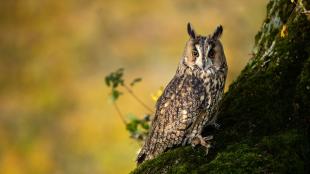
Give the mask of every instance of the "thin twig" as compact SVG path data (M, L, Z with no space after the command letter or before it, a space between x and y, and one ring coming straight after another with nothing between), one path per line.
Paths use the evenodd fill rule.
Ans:
M142 100L138 98L132 90L125 84L123 84L124 87L128 92L129 93L138 101L141 105L152 113L154 112L150 107L145 104Z
M122 114L118 106L114 100L113 104L120 118L125 125L127 125L127 123Z

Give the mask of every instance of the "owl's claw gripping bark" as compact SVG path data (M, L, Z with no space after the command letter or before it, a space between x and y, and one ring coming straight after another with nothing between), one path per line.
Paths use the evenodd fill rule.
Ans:
M203 137L200 135L197 136L193 138L191 143L194 148L195 146L200 144L201 146L205 147L206 153L207 155L208 153L208 152L211 147L211 143L207 142L213 139L213 138L212 134L211 136Z

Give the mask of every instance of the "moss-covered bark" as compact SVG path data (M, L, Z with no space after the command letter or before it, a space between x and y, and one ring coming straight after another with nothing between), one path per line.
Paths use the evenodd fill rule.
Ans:
M137 174L142 173L310 173L310 152L309 133L310 111L310 23L306 15L301 13L290 0L271 0L267 7L267 15L261 30L256 37L255 55L248 64L234 83L230 86L229 90L225 95L221 104L218 121L221 125L221 130L215 132L215 144L210 154L206 156L201 148L181 147L169 151L150 161L145 162L131 173ZM280 38L280 32L284 24L288 27L288 35ZM309 9L310 0L304 2L306 9Z

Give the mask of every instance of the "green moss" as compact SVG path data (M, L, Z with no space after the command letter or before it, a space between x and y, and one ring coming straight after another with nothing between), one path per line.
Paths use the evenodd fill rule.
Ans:
M158 157L152 160L144 162L144 163L139 166L136 170L132 172L132 174L147 173L151 174L164 173L174 173L179 174L194 173L198 172L194 170L198 166L202 164L206 161L206 157L205 152L203 149L199 148L193 148L189 146L185 147L181 147L174 149L162 154Z
M218 154L214 160L207 164L201 167L199 173L221 174L234 173L270 173L270 167L272 164L272 156L268 154L262 153L259 149L255 147L251 147L245 144L237 144L228 147L224 152Z
M217 154L217 156L211 162L200 167L198 171L200 173L212 173L216 174L237 173L305 173L306 169L306 164L304 160L306 158L304 150L307 139L303 134L301 134L296 130L290 130L283 133L276 135L263 137L260 142L254 145L250 145L241 143L237 143L233 145L227 146L225 150Z
M302 127L305 131L305 137L307 137L305 143L303 150L303 156L304 160L308 163L305 170L310 172L310 141L309 137L310 137L309 133L310 127L309 129L310 123L310 93L310 57L309 57L304 66L302 72L299 77L299 82L297 85L296 89L297 93L293 104L294 108L294 117L295 117L297 121L296 123L298 127ZM308 51L308 55L310 55L310 51Z
M307 145L307 138L304 133L293 129L280 134L267 137L264 137L259 145L261 150L266 152L272 156L272 163L271 167L273 172L282 173L306 173L307 161L305 161Z
M309 128L310 116L310 95L309 97L310 89L310 57L309 57L303 68L302 73L301 73L299 78L299 82L296 89L297 93L296 99L294 104L295 110L295 115L300 117L301 120L308 120L304 126L306 127L308 126ZM310 55L310 50L308 50L308 54ZM301 124L303 123L298 123Z
M177 148L161 155L155 159L144 163L136 170L131 174L148 173L174 173L178 174L193 173L212 173L216 174L237 173L305 173L307 165L306 161L303 159L307 158L305 150L305 146L307 139L304 134L301 133L294 129L278 134L264 137L256 144L235 143L235 144L227 146L224 150L216 154L215 158L209 163L204 151L203 149L197 148L185 147Z

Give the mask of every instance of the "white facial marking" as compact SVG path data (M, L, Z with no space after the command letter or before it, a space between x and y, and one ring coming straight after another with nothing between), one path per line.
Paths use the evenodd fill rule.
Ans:
M211 60L208 56L209 54L210 49L211 51L211 47L209 44L206 52L207 58L207 65L212 65L212 61Z
M209 44L206 52L207 53L207 57L211 48L211 46ZM209 58L209 57L208 56L208 58Z
M199 66L201 68L203 68L203 63L202 52L198 44L196 45L195 46L197 50L199 55L196 59L195 64Z

